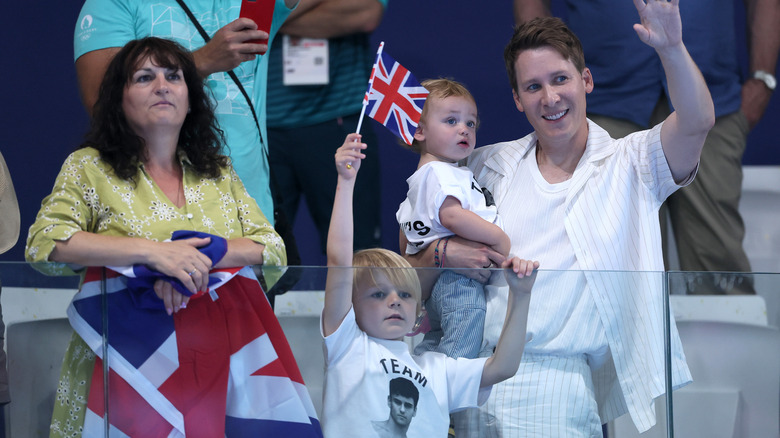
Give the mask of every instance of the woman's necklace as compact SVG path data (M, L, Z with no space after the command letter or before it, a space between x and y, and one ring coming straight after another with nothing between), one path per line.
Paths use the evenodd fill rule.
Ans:
M184 202L183 181L183 174L181 180L182 181L177 182L177 186L176 205L179 209L180 208L184 206Z
M185 202L185 198L183 188L183 169L179 166L177 174L171 177L164 177L155 170L153 168L147 167L147 172L151 178L159 188L177 208L182 208ZM175 194L169 190L174 183L175 185ZM170 185L169 185L171 178L174 182Z
M179 167L179 171L176 177L176 199L175 203L177 208L183 208L185 201L184 197L183 184L183 168Z

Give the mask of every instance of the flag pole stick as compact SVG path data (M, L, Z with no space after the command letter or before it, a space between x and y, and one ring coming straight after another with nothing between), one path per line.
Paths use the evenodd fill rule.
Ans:
M368 99L373 83L377 67L381 54L384 45L384 41L381 41L377 53L368 82L368 86L362 102L362 107L357 126L356 131L359 135L365 113L368 103ZM352 163L350 161L345 165L348 169L352 167Z
M360 133L360 131L365 113L368 103L368 99L373 83L378 63L385 43L381 41L377 53L368 82L368 86L362 103L362 107L360 115L357 126L356 133Z
M364 103L362 107L358 122L357 124L356 133L360 134L360 128L361 130L362 123L367 105Z

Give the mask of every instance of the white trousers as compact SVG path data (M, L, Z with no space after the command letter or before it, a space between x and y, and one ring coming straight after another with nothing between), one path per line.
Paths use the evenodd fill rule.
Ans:
M453 414L456 438L476 437L481 438L513 438L602 437L602 429L594 394L591 371L584 356L558 356L524 353L518 372L515 376L494 386L488 400L483 406Z

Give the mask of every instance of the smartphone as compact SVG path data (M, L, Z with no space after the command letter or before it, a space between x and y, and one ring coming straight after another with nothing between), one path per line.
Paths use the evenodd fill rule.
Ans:
M239 16L249 18L255 22L260 30L270 33L271 26L275 4L276 0L242 0L240 12ZM259 39L257 40L249 40L248 43L263 44L268 44L268 39ZM261 55L265 53L264 51L255 53Z

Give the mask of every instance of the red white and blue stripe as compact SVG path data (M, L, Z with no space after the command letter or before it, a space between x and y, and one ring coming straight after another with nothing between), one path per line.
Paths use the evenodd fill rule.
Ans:
M194 295L185 308L169 317L153 291L137 284L151 284L162 276L154 272L150 281L148 267L106 267L105 282L108 321L109 405L110 437L242 437L271 436L322 437L319 421L289 346L271 307L250 267L211 270L209 295ZM104 396L101 295L102 268L88 268L83 285L67 310L71 325L97 355L89 393L83 437L104 437ZM227 243L221 238L200 233L201 237L212 237L212 244L200 250L210 256L214 264L225 254L219 246Z

